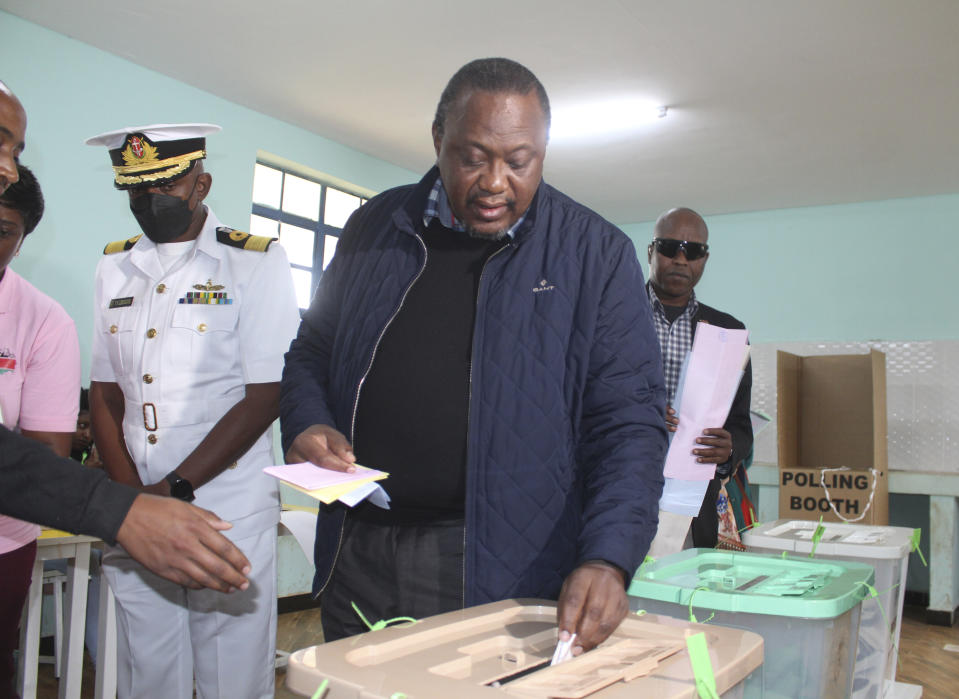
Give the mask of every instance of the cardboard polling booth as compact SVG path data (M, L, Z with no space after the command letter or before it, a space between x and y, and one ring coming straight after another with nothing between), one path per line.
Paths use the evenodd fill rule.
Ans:
M786 519L818 520L876 525L888 524L888 490L885 355L877 350L864 355L797 356L780 350L777 357L778 391L777 407L779 480L780 488L779 517Z

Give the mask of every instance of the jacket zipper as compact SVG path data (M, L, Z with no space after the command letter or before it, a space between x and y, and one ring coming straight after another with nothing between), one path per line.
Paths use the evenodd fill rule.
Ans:
M351 444L354 448L355 422L358 409L359 396L363 385L372 367L379 346L385 333L392 323L404 305L408 293L418 280L425 269L427 263L428 253L426 245L419 235L413 234L422 247L424 254L423 263L419 270L404 291L399 304L382 329L374 345L370 360L357 386L354 399L349 438ZM322 593L330 582L342 546L345 529L346 519L344 515L341 525L337 546L327 579L320 588L318 594Z
M467 538L467 503L464 501L463 552L461 568L461 608L465 608L465 601ZM471 348L468 381L467 428L467 455L466 473L468 477L469 469L469 436L472 400L472 389L474 353ZM479 300L482 289L482 284L486 269L490 261L504 250L513 246L512 241L497 250L486 259L481 270L477 291L474 312L474 335L473 340L475 344L475 326L479 311Z

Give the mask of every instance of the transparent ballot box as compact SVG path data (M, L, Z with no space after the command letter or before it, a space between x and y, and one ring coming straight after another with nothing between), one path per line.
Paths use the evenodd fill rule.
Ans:
M761 634L765 643L764 696L768 698L845 698L851 695L860 619L861 602L873 581L873 567L860 563L799 559L707 549L688 549L642 565L628 588L631 608L688 620L693 613L700 622L745 629Z
M816 559L862 562L870 565L875 569L875 588L879 596L864 599L860 618L860 627L852 698L857 699L879 699L888 694L895 679L902 614L909 557L911 551L913 530L901 527L829 523L823 523L824 531L817 544L812 541L818 522L798 520L778 520L743 533L743 541L750 551L757 553L777 553L786 551L797 556L808 556L813 553Z

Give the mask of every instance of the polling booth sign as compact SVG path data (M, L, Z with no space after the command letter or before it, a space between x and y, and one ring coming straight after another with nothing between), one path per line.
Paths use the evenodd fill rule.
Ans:
M864 355L799 356L780 351L777 355L778 394L777 398L778 454L780 473L779 515L783 518L858 523L875 525L888 523L887 420L886 416L885 355L877 350Z
M789 468L780 468L780 497L779 512L781 518L809 520L818 520L820 516L827 522L852 522L864 524L886 524L888 519L888 508L882 505L888 502L888 488L886 475L875 470L857 471L842 467L827 466L821 469Z

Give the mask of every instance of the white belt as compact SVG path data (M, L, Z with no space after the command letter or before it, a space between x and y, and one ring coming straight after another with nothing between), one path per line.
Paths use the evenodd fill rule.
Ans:
M149 402L125 401L125 409L124 422L132 426L142 427L149 431L170 427L205 423L218 421L226 412L242 399L242 394L236 396L212 400L176 401Z

